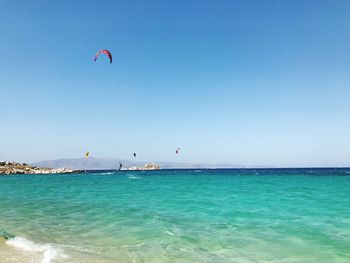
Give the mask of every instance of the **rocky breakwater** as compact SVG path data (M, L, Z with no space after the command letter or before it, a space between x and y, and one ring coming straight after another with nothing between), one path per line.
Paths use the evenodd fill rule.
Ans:
M155 164L146 164L142 167L138 167L134 166L124 169L127 170L159 170L160 168L160 166Z
M0 161L0 175L19 174L56 174L69 173L73 173L80 172L77 170L72 170L64 168L58 168L58 169L39 167L31 166L25 163L8 162L4 161Z

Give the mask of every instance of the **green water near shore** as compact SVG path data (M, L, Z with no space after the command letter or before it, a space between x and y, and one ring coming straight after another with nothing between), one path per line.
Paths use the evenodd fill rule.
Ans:
M20 175L0 177L0 229L18 236L12 242L0 243L1 262L53 262L350 262L350 175L350 170L324 169L295 169L277 170L191 170L108 173L94 173L82 175Z

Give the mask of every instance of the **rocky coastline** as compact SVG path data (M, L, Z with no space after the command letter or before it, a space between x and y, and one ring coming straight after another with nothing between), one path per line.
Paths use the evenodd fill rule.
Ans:
M155 164L145 164L145 165L140 167L134 166L127 168L121 170L125 170L136 171L141 170L141 171L148 170L159 170L160 168L160 166Z
M57 168L57 169L41 167L31 166L25 163L9 162L4 161L0 161L0 175L21 174L60 174L75 173L80 172L79 170L75 170L63 168Z

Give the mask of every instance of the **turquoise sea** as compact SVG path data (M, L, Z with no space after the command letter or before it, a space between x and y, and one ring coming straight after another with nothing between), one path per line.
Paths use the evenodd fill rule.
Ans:
M0 231L2 235L10 234L16 236L4 242L0 240L0 262L43 262L222 262L350 262L350 169L237 169L233 170L169 170L138 172L92 172L84 174L60 175L17 175L0 177Z

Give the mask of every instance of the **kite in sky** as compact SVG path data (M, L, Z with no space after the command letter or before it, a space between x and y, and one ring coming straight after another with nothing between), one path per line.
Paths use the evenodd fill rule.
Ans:
M108 56L110 61L110 65L112 62L112 55L110 51L104 49L100 50L96 53L94 60L95 63L97 59L101 53L102 53Z

